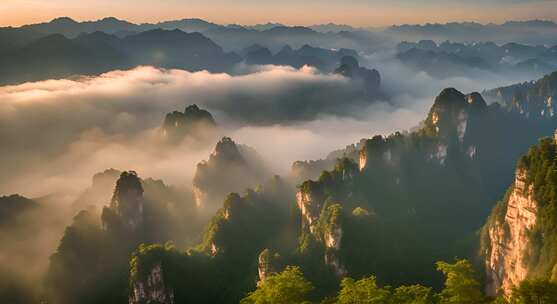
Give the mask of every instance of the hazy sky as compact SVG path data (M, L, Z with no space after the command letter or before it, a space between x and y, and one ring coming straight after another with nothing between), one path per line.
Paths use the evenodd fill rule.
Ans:
M165 20L197 17L220 23L238 23L247 24L264 23L269 21L303 25L332 22L363 26L381 26L393 24L458 21L501 22L508 20L543 19L557 20L557 0L79 0L0 0L0 26L17 25L47 21L60 16L69 16L77 20L94 20L107 16L112 16L137 22L151 22Z

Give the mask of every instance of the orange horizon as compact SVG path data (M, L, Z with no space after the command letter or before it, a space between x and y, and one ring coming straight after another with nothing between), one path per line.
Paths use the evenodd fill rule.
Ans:
M46 22L58 17L67 16L77 21L99 20L105 17L114 17L136 23L151 23L188 18L197 18L220 24L243 24L247 25L274 22L290 25L310 25L331 23L351 25L357 27L382 27L399 24L414 24L460 22L501 23L511 20L515 21L539 19L557 21L557 4L548 2L512 4L500 7L487 7L480 10L476 7L455 3L435 6L423 5L410 7L393 4L370 6L355 5L351 6L331 5L292 5L260 6L240 4L233 7L210 5L197 5L185 7L156 7L139 4L132 9L123 4L105 5L92 8L88 8L83 5L64 6L45 4L38 1L17 2L13 0L5 0L0 9L0 26L19 26L27 24ZM298 13L300 9L311 11L311 15ZM273 17L268 17L271 10Z

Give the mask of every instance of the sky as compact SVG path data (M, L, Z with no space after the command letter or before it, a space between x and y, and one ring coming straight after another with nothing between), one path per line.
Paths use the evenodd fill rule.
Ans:
M55 17L68 16L79 21L100 19L104 17L111 16L138 23L187 18L200 18L223 24L254 24L270 22L277 22L293 25L310 25L330 22L364 27L371 26L385 26L393 24L420 23L441 23L453 21L475 21L485 23L499 23L509 20L528 20L532 19L557 20L557 0L378 0L196 0L18 0L0 0L0 26L17 26L25 24L49 21Z

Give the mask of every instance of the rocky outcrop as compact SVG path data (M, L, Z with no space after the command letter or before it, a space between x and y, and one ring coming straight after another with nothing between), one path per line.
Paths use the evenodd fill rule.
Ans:
M359 170L363 172L366 168L373 167L374 164L377 165L380 163L385 164L390 164L393 160L393 153L390 147L388 140L379 135L365 141L359 153Z
M481 150L478 145L485 136L485 131L486 125L490 123L486 117L490 111L484 99L479 93L475 92L465 95L453 88L446 88L437 97L434 104L431 109L422 129L422 133L434 139L433 144L429 153L429 160L434 160L441 165L446 165L446 161L450 156L451 153L458 153L462 157L470 159L475 159Z
M260 254L258 258L258 273L259 279L258 284L264 281L271 274L281 271L283 267L282 263L282 259L279 253L275 253L268 249L264 249Z
M129 304L135 304L154 303L161 304L174 304L174 293L172 288L169 288L165 285L163 269L161 263L157 263L151 270L146 277L141 280L134 281L131 285L132 291L129 298Z
M343 236L342 219L342 206L339 204L328 205L323 203L323 195L320 190L320 185L312 181L306 181L296 195L298 207L301 213L302 221L302 232L309 235L315 240L323 244L324 250L324 260L325 264L331 267L338 276L344 276L347 272L341 261L340 256L341 244ZM346 179L353 178L354 173L349 169L343 170L342 176L346 175ZM353 171L357 172L357 168Z
M140 179L134 171L127 171L121 173L120 177L116 183L116 186L109 207L104 209L102 218L103 222L103 226L106 230L110 229L116 225L122 226L126 229L133 231L137 229L143 222L144 218L144 208L143 187Z
M301 213L302 219L302 230L309 230L310 233L315 234L317 231L317 223L319 219L322 207L320 188L318 183L310 180L303 183L299 191L296 193L297 205Z
M533 185L526 186L526 172L523 168L516 171L516 178L508 200L504 217L498 218L487 228L487 231L490 243L485 254L486 258L485 262L488 281L487 290L488 294L495 295L501 290L504 294L509 294L513 286L516 286L528 276L527 259L529 254L530 242L529 233L536 224L538 208L533 193Z
M461 143L462 141L466 130L468 119L468 108L469 104L465 95L453 88L449 88L442 91L436 99L434 104L430 111L429 115L426 121L426 125L433 133L442 138L452 138L457 137Z
M343 236L342 219L342 206L339 204L334 204L327 207L321 219L323 231L323 239L325 246L325 254L324 258L325 264L330 266L338 276L343 276L347 274L347 270L342 263L340 256L341 244Z

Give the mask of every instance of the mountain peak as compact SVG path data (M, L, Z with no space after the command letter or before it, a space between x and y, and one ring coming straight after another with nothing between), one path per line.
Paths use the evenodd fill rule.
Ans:
M473 93L466 95L466 100L468 103L472 108L481 109L487 107L487 103L486 102L480 93L476 92L473 92Z
M450 104L454 103L461 104L464 99L464 94L454 88L446 88L441 91L441 93L436 97L435 102L437 104Z
M110 211L118 217L120 222L128 229L135 230L143 221L143 213L144 203L142 182L135 171L124 171L121 174L117 182L110 205ZM106 228L110 229L114 223L114 218L108 215L103 210L103 221Z
M60 24L67 25L71 25L79 23L73 19L69 17L58 17L50 21L50 23Z
M223 137L216 145L215 149L213 153L213 156L221 158L228 160L237 161L242 161L243 157L240 152L235 142L229 137Z

